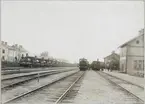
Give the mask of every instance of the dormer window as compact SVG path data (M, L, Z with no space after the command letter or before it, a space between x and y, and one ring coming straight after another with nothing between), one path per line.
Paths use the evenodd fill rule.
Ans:
M139 40L138 41L137 39L136 44L139 44Z

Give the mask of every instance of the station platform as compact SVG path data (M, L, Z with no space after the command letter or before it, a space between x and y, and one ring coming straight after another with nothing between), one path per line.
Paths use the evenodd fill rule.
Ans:
M133 96L129 96L127 92L121 89L119 88L121 87L115 86L117 85L111 83L103 77L101 76L96 72L92 70L90 70L86 72L83 80L81 84L81 88L80 86L78 93L71 103L71 104L144 104L140 102L139 103L138 99L137 99ZM66 103L69 104L70 104L70 103Z
M117 71L113 71L111 72L106 69L107 70L102 71L105 73L116 77L124 80L139 86L144 87L145 84L144 79L144 78L133 76L123 73L121 73Z

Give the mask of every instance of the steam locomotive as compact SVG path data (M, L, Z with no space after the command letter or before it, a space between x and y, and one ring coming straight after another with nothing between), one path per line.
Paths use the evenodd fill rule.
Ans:
M19 64L20 66L25 67L46 67L53 66L51 65L52 61L53 60L40 58L28 56L26 57L24 57L20 59Z
M89 62L87 61L88 60L83 58L79 60L79 69L82 71L84 71L88 69L89 67Z

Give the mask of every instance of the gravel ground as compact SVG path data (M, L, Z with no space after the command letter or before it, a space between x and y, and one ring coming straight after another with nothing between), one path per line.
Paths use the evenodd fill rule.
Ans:
M84 77L85 73L75 84L68 93L65 97L65 99L64 97L60 103L61 104L67 104L65 103L70 104L71 104L76 96L82 84L82 82L84 78Z
M108 82L108 80L107 80L102 77L97 73L91 70L87 72L85 76L79 91L78 92L77 96L75 98L72 103L75 104L143 104L143 102L142 102L135 97L124 91L120 88L116 86L115 85Z
M65 70L78 69L76 68L72 67L74 68L70 67L69 68L67 67L62 69L60 68L48 70L42 70L30 72L24 73L19 73L6 75L2 75L2 79L12 78L15 77L20 76L33 74L42 72L46 72L59 71Z
M54 70L69 69L73 69L78 67L50 67L48 68L28 68L22 69L18 69L14 70L16 69L12 70L5 70L1 72L3 76L4 75L9 75L19 73L27 73L39 71L43 71Z
M135 95L141 99L144 100L144 96L145 98L144 93L144 89L141 88L137 86L131 84L125 81L118 79L117 79L114 77L108 75L104 73L100 72L102 74L112 81L116 83L122 87Z
M111 75L122 79L127 81L138 85L144 87L145 84L144 79L145 78L141 78L139 77L133 76L126 74L121 73L112 71L113 72L110 72L106 70L103 71L103 72Z
M17 96L24 93L32 90L46 84L62 77L68 75L77 71L76 69L75 71L73 71L61 73L54 75L49 76L44 78L40 78L39 83L37 79L29 82L27 83L25 83L20 86L16 87L11 90L7 91L4 93L2 93L2 102L4 102L8 100L9 99L14 98L12 97Z

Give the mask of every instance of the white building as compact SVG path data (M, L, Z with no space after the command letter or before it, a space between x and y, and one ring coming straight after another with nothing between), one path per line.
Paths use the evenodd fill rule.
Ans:
M27 51L21 46L23 45L14 44L16 45L9 46L7 43L7 42L2 41L1 48L1 57L2 61L8 61L13 62L17 60L19 61L21 57L26 55Z
M139 35L136 37L121 45L120 48L121 49L120 52L120 70L124 72L132 75L143 76L144 70L144 31L143 28L140 32L139 30Z
M1 48L0 46L1 50L1 60L4 61L8 59L8 47L7 42L2 41L1 44Z
M19 61L20 60L22 56L26 56L27 51L21 46L23 45L14 44L16 45L10 46L8 48L8 61L14 61L18 60Z

